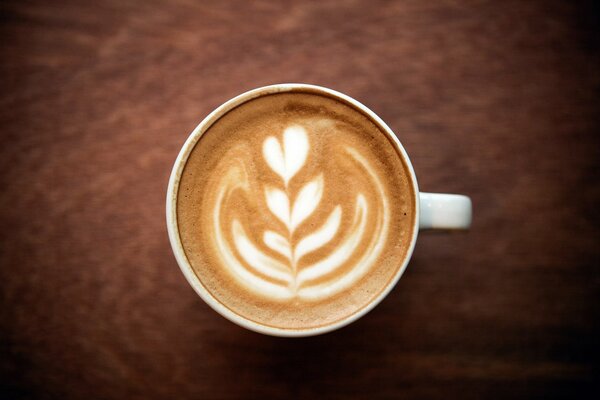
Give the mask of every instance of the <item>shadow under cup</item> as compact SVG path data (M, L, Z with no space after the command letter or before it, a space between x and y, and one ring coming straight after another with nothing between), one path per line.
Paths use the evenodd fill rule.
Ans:
M202 121L186 141L174 165L167 192L167 219L169 236L178 264L195 291L215 310L234 323L261 333L280 336L309 336L337 329L363 316L384 298L401 276L412 254L418 232L419 208L417 181L410 162L397 137L373 112L349 97L325 88L300 84L282 84L251 90L223 104Z

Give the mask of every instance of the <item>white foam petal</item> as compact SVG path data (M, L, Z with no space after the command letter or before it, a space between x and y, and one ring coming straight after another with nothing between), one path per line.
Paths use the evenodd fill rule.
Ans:
M361 193L357 197L357 201L355 209L355 216L351 227L349 236L346 239L339 247L327 257L320 261L302 270L298 275L298 282L302 283L311 280L321 277L334 271L346 262L351 256L361 240L365 230L367 218L367 210L368 206L365 198Z
M312 252L323 246L333 239L339 228L341 220L342 211L340 206L338 204L331 213L324 224L318 229L301 240L296 247L295 252L295 257L298 262L303 256Z
M263 156L270 168L283 179L286 180L286 167L283 154L280 143L275 137L272 136L267 138L264 142L263 147Z
M273 250L285 257L290 261L292 257L291 251L291 247L289 241L281 235L273 231L265 231L263 236L263 240L266 245Z
M291 227L292 231L304 221L308 217L312 214L320 202L323 192L323 176L319 175L318 177L304 186L300 191L294 203L291 216Z
M278 189L274 188L266 188L265 191L267 205L271 212L282 222L289 228L290 223L289 200L288 196L282 191Z
M236 248L246 263L256 271L267 277L274 278L288 283L290 280L289 270L285 265L265 254L254 245L248 237L241 224L238 220L234 220L232 224L232 230L234 241Z
M305 162L309 151L309 145L307 133L303 127L297 125L293 125L287 128L286 128L283 134L283 144L285 167L285 183L289 182L297 172L301 169Z

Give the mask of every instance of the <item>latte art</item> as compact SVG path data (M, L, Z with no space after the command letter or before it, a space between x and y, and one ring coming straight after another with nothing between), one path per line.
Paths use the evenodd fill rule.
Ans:
M386 197L380 180L365 158L356 150L346 145L343 150L355 161L356 173L365 175L373 182L373 186L378 193L379 204L370 205L362 193L357 193L352 212L352 223L345 233L339 231L343 212L341 204L328 206L331 210L316 229L303 237L297 234L297 228L320 207L327 207L322 201L323 193L326 189L323 173L301 184L301 188L296 194L290 190L289 183L303 167L309 158L310 146L309 135L302 126L292 125L285 129L280 138L271 135L263 142L262 153L265 162L280 179L280 187L265 186L263 190L268 210L280 221L279 225L263 232L262 243L258 243L249 236L240 221L234 217L229 226L229 221L222 216L222 208L227 206L229 196L235 196L238 189L251 196L255 194L246 178L248 173L242 160L231 167L219 184L219 193L216 197L213 225L215 241L224 265L240 284L260 296L278 299L288 299L296 296L308 300L319 300L336 294L351 286L368 272L381 252L386 239L389 222ZM332 240L337 234L344 237L338 246L325 257L315 263L303 263L303 257L317 250ZM353 257L357 257L357 247L364 240L369 242L350 270L338 270ZM372 224L376 227L371 238L365 237L366 224ZM228 241L222 231L231 229L232 243ZM263 248L270 249L276 256L268 254Z
M378 125L357 109L334 98L299 91L258 97L242 103L213 121L189 153L177 188L177 227L185 257L205 291L217 302L235 314L259 324L286 329L309 329L330 324L349 317L368 305L388 287L405 259L413 237L416 222L415 193L407 166L392 143Z

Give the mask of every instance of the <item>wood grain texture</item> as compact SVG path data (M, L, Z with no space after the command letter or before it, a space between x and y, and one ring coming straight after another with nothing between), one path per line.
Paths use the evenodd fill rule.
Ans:
M590 2L401 1L231 2L183 1L7 2L0 3L0 397L15 399L131 399L344 398L576 398L597 389L600 285L599 260L600 149L598 8ZM410 154L423 190L467 193L476 207L473 228L468 234L421 235L411 265L393 293L370 314L349 327L324 336L295 340L266 337L240 329L217 315L194 294L177 267L167 240L163 206L170 167L187 135L206 114L225 100L253 87L289 81L323 85L351 95L374 110L394 129Z

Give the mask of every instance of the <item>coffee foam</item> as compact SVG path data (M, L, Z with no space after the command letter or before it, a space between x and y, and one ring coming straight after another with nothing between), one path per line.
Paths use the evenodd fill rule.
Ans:
M179 184L177 212L180 237L187 257L200 281L216 300L243 317L263 325L292 329L306 329L331 324L362 309L387 286L401 265L410 245L415 218L414 193L406 166L385 134L361 112L339 101L317 94L296 92L270 95L249 101L225 114L206 131L190 154Z

